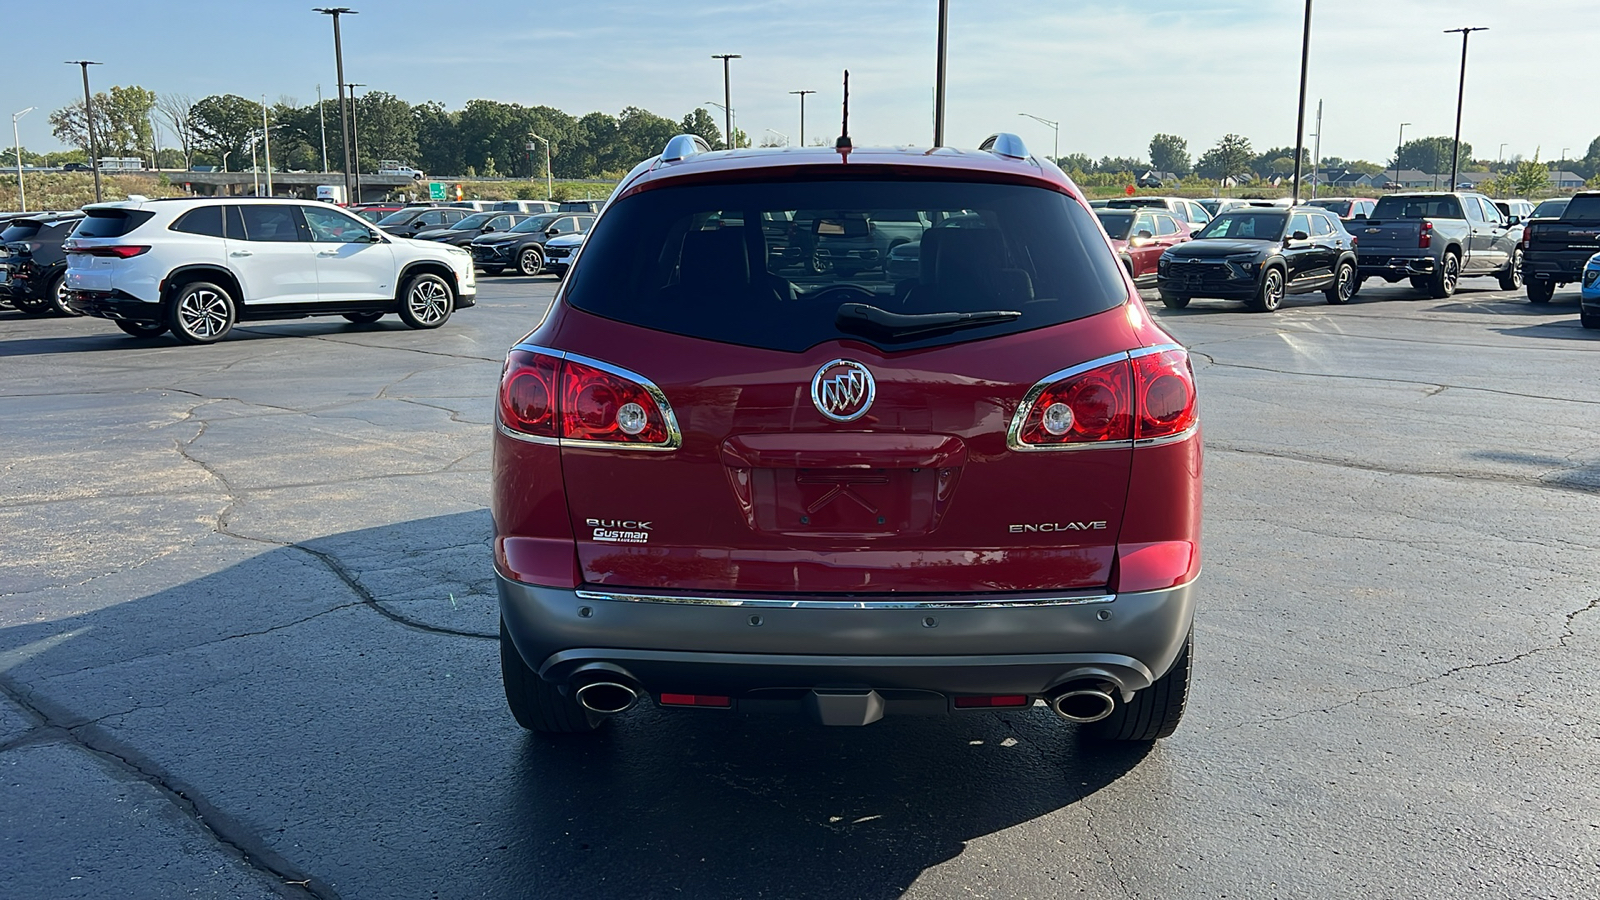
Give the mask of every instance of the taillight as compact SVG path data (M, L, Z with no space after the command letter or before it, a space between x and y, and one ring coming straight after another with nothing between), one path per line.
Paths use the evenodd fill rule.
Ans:
M151 250L151 246L123 245L115 245L111 246L101 246L89 248L79 248L77 252L82 252L92 256L126 259L141 255Z
M652 450L676 449L681 440L672 411L661 391L640 376L595 360L519 349L509 353L501 383L499 406L501 426L513 435L583 445Z
M1521 239L1521 243L1525 249L1530 245L1533 232L1533 226L1525 226Z
M1434 227L1433 222L1424 221L1421 225L1419 233L1418 248L1425 249L1431 247L1432 235Z
M1196 426L1198 415L1195 386L1187 352L1173 345L1139 350L1092 362L1056 374L1035 385L1014 416L1008 434L1008 446L1016 450L1068 450L1134 446L1137 442L1185 436Z

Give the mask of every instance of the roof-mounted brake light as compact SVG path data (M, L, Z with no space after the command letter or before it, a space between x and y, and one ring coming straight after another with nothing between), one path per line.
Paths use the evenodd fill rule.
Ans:
M1020 137L1014 134L1001 132L991 135L979 146L979 150L991 152L998 156L1014 159L1023 160L1029 158L1030 154L1026 146Z

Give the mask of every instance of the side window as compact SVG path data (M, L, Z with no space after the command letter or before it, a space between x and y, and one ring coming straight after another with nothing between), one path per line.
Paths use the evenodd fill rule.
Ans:
M444 223L444 213L440 211L430 211L420 214L417 218L417 224L424 226L436 226Z
M349 243L366 242L369 234L365 226L359 224L346 215L328 209L312 207L301 207L300 210L305 219L313 241L328 243Z
M296 207L287 205L249 204L240 207L243 219L246 240L257 242L295 242L301 240L300 222Z
M453 209L449 210L442 210L435 213L440 217L439 222L443 224L454 224L469 215L471 211L458 209Z
M577 230L577 221L575 217L569 216L565 216L558 220L555 224L558 229L560 234L570 234Z
M581 216L576 218L577 230L586 234L593 224L594 216Z
M1209 222L1210 216L1198 203L1190 202L1188 204L1190 214L1189 221L1196 226L1202 226Z
M1302 213L1297 213L1292 216L1288 229L1288 236L1292 237L1296 233L1303 232L1310 235L1309 215Z
M1483 205L1486 215L1486 221L1492 223L1504 225L1507 217L1490 201L1484 198L1479 198L1479 202Z
M1157 227L1156 235L1162 237L1176 235L1183 230L1180 226L1175 218L1171 216L1158 214L1155 218Z
M1334 234L1335 230L1332 225L1326 217L1321 215L1311 215L1309 218L1313 229L1310 233L1314 236L1329 236Z
M206 206L189 211L182 216L171 226L171 230L191 234L223 238L222 206Z
M1180 201L1173 204L1172 214L1178 218L1192 225L1195 224L1191 217L1186 204Z
M1134 224L1130 232L1130 237L1137 237L1143 232L1147 232L1153 236L1157 233L1157 229L1153 215L1146 213L1142 213L1137 216Z
M224 209L224 229L225 237L236 240L243 240L247 238L240 206L236 205L226 205Z
M1486 222L1485 215L1479 202L1476 197L1467 196L1462 198L1467 218L1474 222Z

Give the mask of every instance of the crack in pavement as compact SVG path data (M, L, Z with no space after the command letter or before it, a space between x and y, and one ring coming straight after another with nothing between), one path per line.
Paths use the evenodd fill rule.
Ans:
M1545 480L1546 476L1535 478L1508 474L1422 469L1402 469L1383 465L1308 453L1251 448L1219 442L1208 442L1207 450L1233 453L1365 471L1389 475L1517 485L1592 496L1600 493L1600 485L1592 486ZM1589 468L1587 465L1554 470L1551 474Z
M69 727L61 724L70 717L51 701L35 698L33 690L0 673L0 691L35 721L32 744L56 735L69 744L156 790L169 804L208 835L226 854L270 879L283 897L338 900L339 894L321 878L309 875L273 849L258 835L230 817L181 780L93 723Z
M1258 371L1297 377L1362 381L1439 388L1428 396L1436 395L1446 389L1493 394L1503 396L1560 403L1573 403L1589 405L1600 405L1600 400L1592 399L1555 397L1490 388L1374 376L1307 372L1237 363L1219 362L1208 354L1196 350L1196 355L1205 358L1212 367Z

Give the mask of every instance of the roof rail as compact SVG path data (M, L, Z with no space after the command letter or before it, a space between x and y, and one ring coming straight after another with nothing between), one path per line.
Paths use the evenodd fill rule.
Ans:
M710 145L698 135L692 134L679 134L668 141L660 156L661 161L666 162L680 161L690 156L710 151Z
M1020 137L1012 133L1001 132L992 135L979 145L979 150L992 152L996 155L1019 160L1029 158L1030 154L1026 146Z

